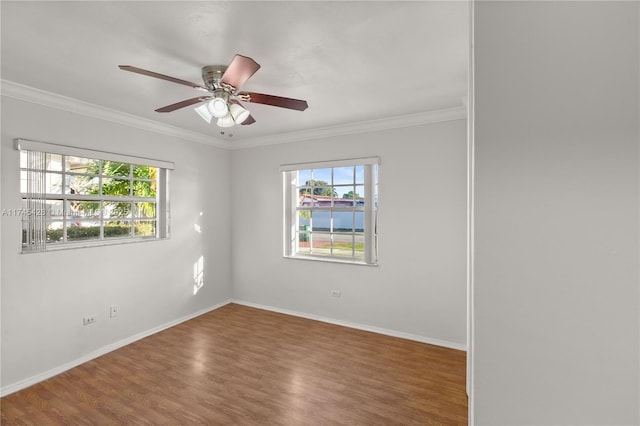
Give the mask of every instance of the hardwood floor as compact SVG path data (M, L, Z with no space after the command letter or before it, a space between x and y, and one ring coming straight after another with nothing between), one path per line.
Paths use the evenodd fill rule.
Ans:
M100 425L118 424L169 425L390 425L467 425L467 400L465 392L465 356L464 352L271 312L234 304L230 304L93 360L34 386L0 399L2 425L20 424L49 425L57 424Z

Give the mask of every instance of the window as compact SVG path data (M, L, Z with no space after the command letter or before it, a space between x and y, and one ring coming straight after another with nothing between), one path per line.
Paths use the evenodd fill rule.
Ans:
M378 205L377 178L378 158L357 159L315 163L295 164L281 166L284 182L284 256L289 257L366 264L373 265L377 264L377 209Z
M118 243L168 237L168 170L173 168L173 163L19 139L15 143L20 152L20 189L22 200L22 244L23 252L43 251L52 248L60 248L83 245Z

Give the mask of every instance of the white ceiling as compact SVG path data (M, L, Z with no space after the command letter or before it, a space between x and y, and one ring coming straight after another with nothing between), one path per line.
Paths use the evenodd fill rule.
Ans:
M1 1L1 75L2 79L170 125L215 138L228 138L225 143L308 131L460 107L467 90L468 48L468 1L328 1L318 2L296 1L200 1L83 1L61 2ZM131 65L202 84L200 72L203 65L228 64L236 52L251 57L262 67L241 89L307 100L310 108L302 112L255 104L245 103L257 122L248 126L235 126L222 136L217 126L207 124L189 107L170 113L155 113L157 108L202 94L188 87L120 70L117 65Z

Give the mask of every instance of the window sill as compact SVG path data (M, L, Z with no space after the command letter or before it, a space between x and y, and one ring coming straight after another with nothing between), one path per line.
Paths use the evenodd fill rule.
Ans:
M86 241L74 243L54 244L47 246L45 250L39 251L21 251L20 254L32 254L77 249L83 249L95 247L115 246L129 244L168 240L168 237L163 238L151 237L141 237L139 238L114 239L112 240Z
M360 266L364 266L377 267L379 263L366 263L365 261L361 261L348 259L343 259L332 257L320 256L304 255L300 255L286 256L285 254L284 258L289 259L330 263L344 264Z

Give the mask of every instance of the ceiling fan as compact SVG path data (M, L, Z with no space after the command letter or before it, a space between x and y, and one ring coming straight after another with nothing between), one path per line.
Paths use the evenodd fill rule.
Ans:
M119 65L120 69L188 86L208 94L172 104L155 110L157 112L171 112L192 105L201 104L194 109L209 124L215 117L218 127L231 127L237 124L249 125L256 121L239 101L275 106L294 110L303 111L308 108L307 101L252 92L238 92L239 87L247 81L260 67L253 59L242 55L236 54L228 66L220 65L209 65L202 68L203 85L127 65Z

